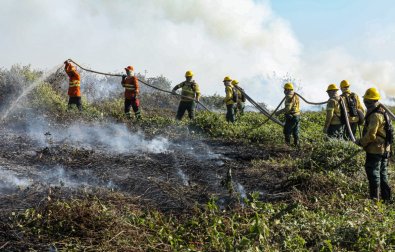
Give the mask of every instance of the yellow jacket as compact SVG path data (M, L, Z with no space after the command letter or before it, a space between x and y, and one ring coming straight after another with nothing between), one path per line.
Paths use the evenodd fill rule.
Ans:
M339 102L341 98L340 96L338 101L334 98L330 98L328 101L326 109L326 118L325 127L326 129L330 126L328 125L338 125L342 124L340 119L341 117L341 111Z
M193 80L189 82L187 81L185 81L177 85L173 88L173 91L175 91L180 88L182 89L181 94L183 96L181 99L181 101L188 101L199 100L201 94L200 91L199 85Z
M300 115L300 102L299 98L296 94L292 93L293 94L286 95L285 100L285 107L277 112L277 114L283 113L291 115Z
M355 99L356 97L357 105L357 109L363 111L361 112L365 113L365 110L359 98L359 96L354 93ZM355 123L359 121L359 117L358 116L354 116L354 117L349 116L349 122L351 123ZM351 92L348 88L342 95L342 96L347 97L351 95ZM349 106L348 101L347 99L343 99L345 102L346 107L347 111L348 115L349 113Z
M224 100L224 101L226 104L227 105L231 105L236 103L233 100L233 87L230 83L229 85L225 85L225 90L226 96Z
M383 154L387 151L390 151L390 146L385 146L386 133L385 128L385 119L383 114L376 112L371 113L366 120L365 125L363 131L363 136L360 141L362 146L367 153L374 154ZM385 111L381 108L379 108L380 113ZM373 109L368 111L367 113L371 112Z

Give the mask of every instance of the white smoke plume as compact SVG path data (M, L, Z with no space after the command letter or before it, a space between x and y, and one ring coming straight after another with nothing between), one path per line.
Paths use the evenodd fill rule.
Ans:
M143 133L139 132L134 133L130 132L124 124L113 124L109 123L105 125L93 124L74 124L70 125L66 128L62 129L53 126L42 119L30 121L27 130L30 137L42 146L47 146L53 144L70 144L74 146L88 149L105 150L106 152L123 154L130 153L144 152L153 153L162 153L168 150L170 143L168 139L163 137L158 136L152 139L146 139Z
M11 190L17 187L21 187L21 188L29 186L32 183L29 179L18 176L15 172L8 170L1 166L0 167L0 192Z
M354 90L361 94L370 86L376 86L388 97L395 96L392 80L395 76L394 64L386 59L378 59L374 61L359 59L337 45L330 49L317 52L313 56L305 52L286 19L273 12L269 1L243 0L151 0L147 1L131 0L78 0L60 1L38 0L2 0L0 4L0 31L3 36L0 42L0 52L2 56L2 65L9 66L16 63L30 64L44 68L56 65L68 58L98 70L121 72L126 65L134 65L137 72L148 71L148 75L157 76L162 74L167 77L175 84L182 81L185 71L190 69L195 72L195 78L204 94L223 93L222 79L226 75L239 79L241 84L255 98L274 106L283 96L281 86L283 82L281 76L288 74L300 81L301 90L309 99L317 100L327 99L325 91L326 86L331 83L338 83L343 79L349 79ZM371 41L370 46L381 45L375 41ZM274 71L281 78L273 78Z

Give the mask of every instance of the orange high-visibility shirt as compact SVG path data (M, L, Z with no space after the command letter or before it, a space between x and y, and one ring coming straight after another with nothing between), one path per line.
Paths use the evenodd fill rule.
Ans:
M69 63L68 62L65 66L65 70L66 72L69 77L69 84L68 95L71 97L79 97L81 96L80 85L80 76L76 69Z
M131 99L136 96L135 95L139 93L139 86L137 77L133 76L128 76L122 81L122 85L125 89L125 98L127 99Z

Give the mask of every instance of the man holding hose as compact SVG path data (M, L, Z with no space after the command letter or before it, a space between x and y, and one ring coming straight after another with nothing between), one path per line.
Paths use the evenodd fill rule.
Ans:
M125 95L124 110L126 117L130 119L131 117L131 111L130 113L131 108L132 108L135 114L136 119L140 119L141 117L140 106L139 108L140 102L138 96L140 91L137 77L134 74L134 70L133 66L129 66L125 68L126 73L127 74L122 76L122 80L121 84L125 89Z
M76 105L80 112L81 111L82 111L81 97L80 84L80 79L81 81L80 75L77 71L75 67L71 64L69 60L68 60L64 62L65 66L65 71L69 78L69 84L68 93L69 97L68 106L68 110L70 110L72 106L72 105Z
M294 146L297 147L299 146L299 135L300 113L300 104L299 97L295 94L293 84L291 83L287 83L284 85L285 103L285 107L282 109L276 112L276 115L285 114L285 124L283 130L284 135L286 144L290 146L291 139L291 135L293 135L294 141Z
M190 119L194 119L195 115L196 103L196 101L199 101L201 93L200 92L199 85L193 79L193 75L194 75L192 71L186 71L185 76L186 80L183 82L175 86L172 91L173 94L176 94L176 91L181 88L181 99L176 116L176 120L181 120L185 113L185 111L188 111L188 115Z

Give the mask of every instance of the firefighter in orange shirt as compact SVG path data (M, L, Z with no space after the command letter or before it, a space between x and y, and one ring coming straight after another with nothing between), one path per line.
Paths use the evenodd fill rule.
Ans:
M68 110L71 109L71 108L74 103L81 112L82 109L81 98L80 83L80 79L81 81L80 75L77 71L75 67L68 60L64 62L65 66L65 70L69 78L69 83L68 96L69 94Z
M131 118L131 114L130 110L132 106L132 108L135 114L136 118L136 119L140 119L141 115L139 105L139 101L138 96L140 91L137 77L134 76L134 68L131 66L129 66L125 68L126 73L127 74L122 76L122 85L125 89L125 96L124 111L127 118Z

